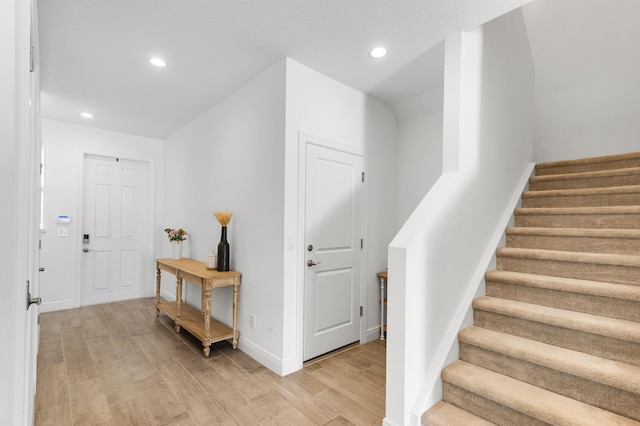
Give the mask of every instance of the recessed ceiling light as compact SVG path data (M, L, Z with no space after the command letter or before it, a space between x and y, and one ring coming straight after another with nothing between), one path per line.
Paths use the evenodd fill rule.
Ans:
M150 59L150 63L158 67L164 67L166 66L166 62L163 59L156 57Z
M82 112L80 115L84 118L90 119L94 117L95 116L91 113L87 112Z
M382 47L377 47L373 49L372 49L370 53L371 57L376 58L381 58L385 56L386 56L387 52L386 48Z

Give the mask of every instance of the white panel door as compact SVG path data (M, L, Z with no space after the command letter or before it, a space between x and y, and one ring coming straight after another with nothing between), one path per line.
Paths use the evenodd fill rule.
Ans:
M83 225L83 234L88 235L88 244L83 244L81 294L80 305L96 304L147 296L149 292L145 291L144 274L144 262L147 237L145 230L145 219L147 215L147 204L148 168L146 163L113 158L86 156L84 162Z
M362 157L357 155L311 144L306 144L305 254L304 329L303 357L305 361L359 340L360 335L361 237L361 227Z

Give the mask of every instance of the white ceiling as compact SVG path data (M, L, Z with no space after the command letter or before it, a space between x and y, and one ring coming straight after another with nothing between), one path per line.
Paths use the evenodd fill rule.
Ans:
M42 101L43 117L160 139L164 139L270 66L288 57L358 90L391 102L435 88L442 84L442 53L424 54L451 33L470 29L524 4L530 0L146 0L38 0ZM367 55L370 49L380 43L390 51L386 59L374 60ZM154 68L148 61L154 55L163 56L169 65L163 69ZM96 117L89 121L78 116L83 111L92 111Z

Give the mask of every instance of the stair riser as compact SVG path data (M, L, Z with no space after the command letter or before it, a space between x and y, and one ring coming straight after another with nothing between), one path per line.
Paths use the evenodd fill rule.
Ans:
M640 301L621 299L577 293L573 293L551 289L535 287L500 282L486 281L486 295L498 298L517 301L585 313L610 317L632 321L640 322Z
M640 229L640 214L541 214L518 214L516 211L515 218L515 226L524 227L570 228L590 228L613 229Z
M533 180L529 182L529 191L553 190L574 189L596 188L617 186L640 185L640 174L631 174L622 176L598 177L578 179L538 180L539 181Z
M498 425L509 426L520 424L530 426L548 426L547 424L517 411L447 382L443 380L443 401L462 408L467 411Z
M570 165L571 164L545 167L536 167L536 175L538 176L558 174L589 172L609 170L627 168L640 167L640 158L628 158L615 161L611 161L595 163L586 163Z
M509 257L499 255L497 258L497 269L499 270L535 274L541 274L559 277L580 279L634 285L640 285L640 267L596 264L577 262L568 262L544 259Z
M459 359L533 385L598 407L640 421L640 395L606 385L597 382L532 363L527 361L491 351L480 347L461 342L459 355Z
M474 325L485 328L554 345L565 348L583 352L589 354L627 363L633 365L640 366L640 358L638 354L640 350L640 343L623 340L613 337L603 336L583 331L525 319L508 316L478 309L474 309Z
M550 250L596 253L636 255L640 253L640 239L636 238L619 238L562 236L538 235L515 234L508 234L506 246L509 247Z
M629 206L640 205L640 194L636 193L619 193L617 194L602 194L582 195L560 196L549 196L523 197L522 204L523 208L546 208L585 207L624 206Z

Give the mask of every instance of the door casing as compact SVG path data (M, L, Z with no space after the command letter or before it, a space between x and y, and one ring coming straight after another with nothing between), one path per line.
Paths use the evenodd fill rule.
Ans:
M366 169L366 160L365 153L363 148L312 134L300 130L298 137L298 232L299 239L297 259L297 290L296 294L297 308L297 357L301 367L303 362L304 328L303 324L304 314L305 255L304 238L305 230L306 168L306 144L312 144L327 148L345 152L363 157L364 168ZM363 306L363 314L360 321L360 343L364 342L366 338L366 315L367 307L365 302L367 289L365 284L366 258L367 248L365 243L361 258L361 265L360 306ZM367 213L365 208L366 202L366 184L363 191L361 214L361 234L366 241L366 233Z

